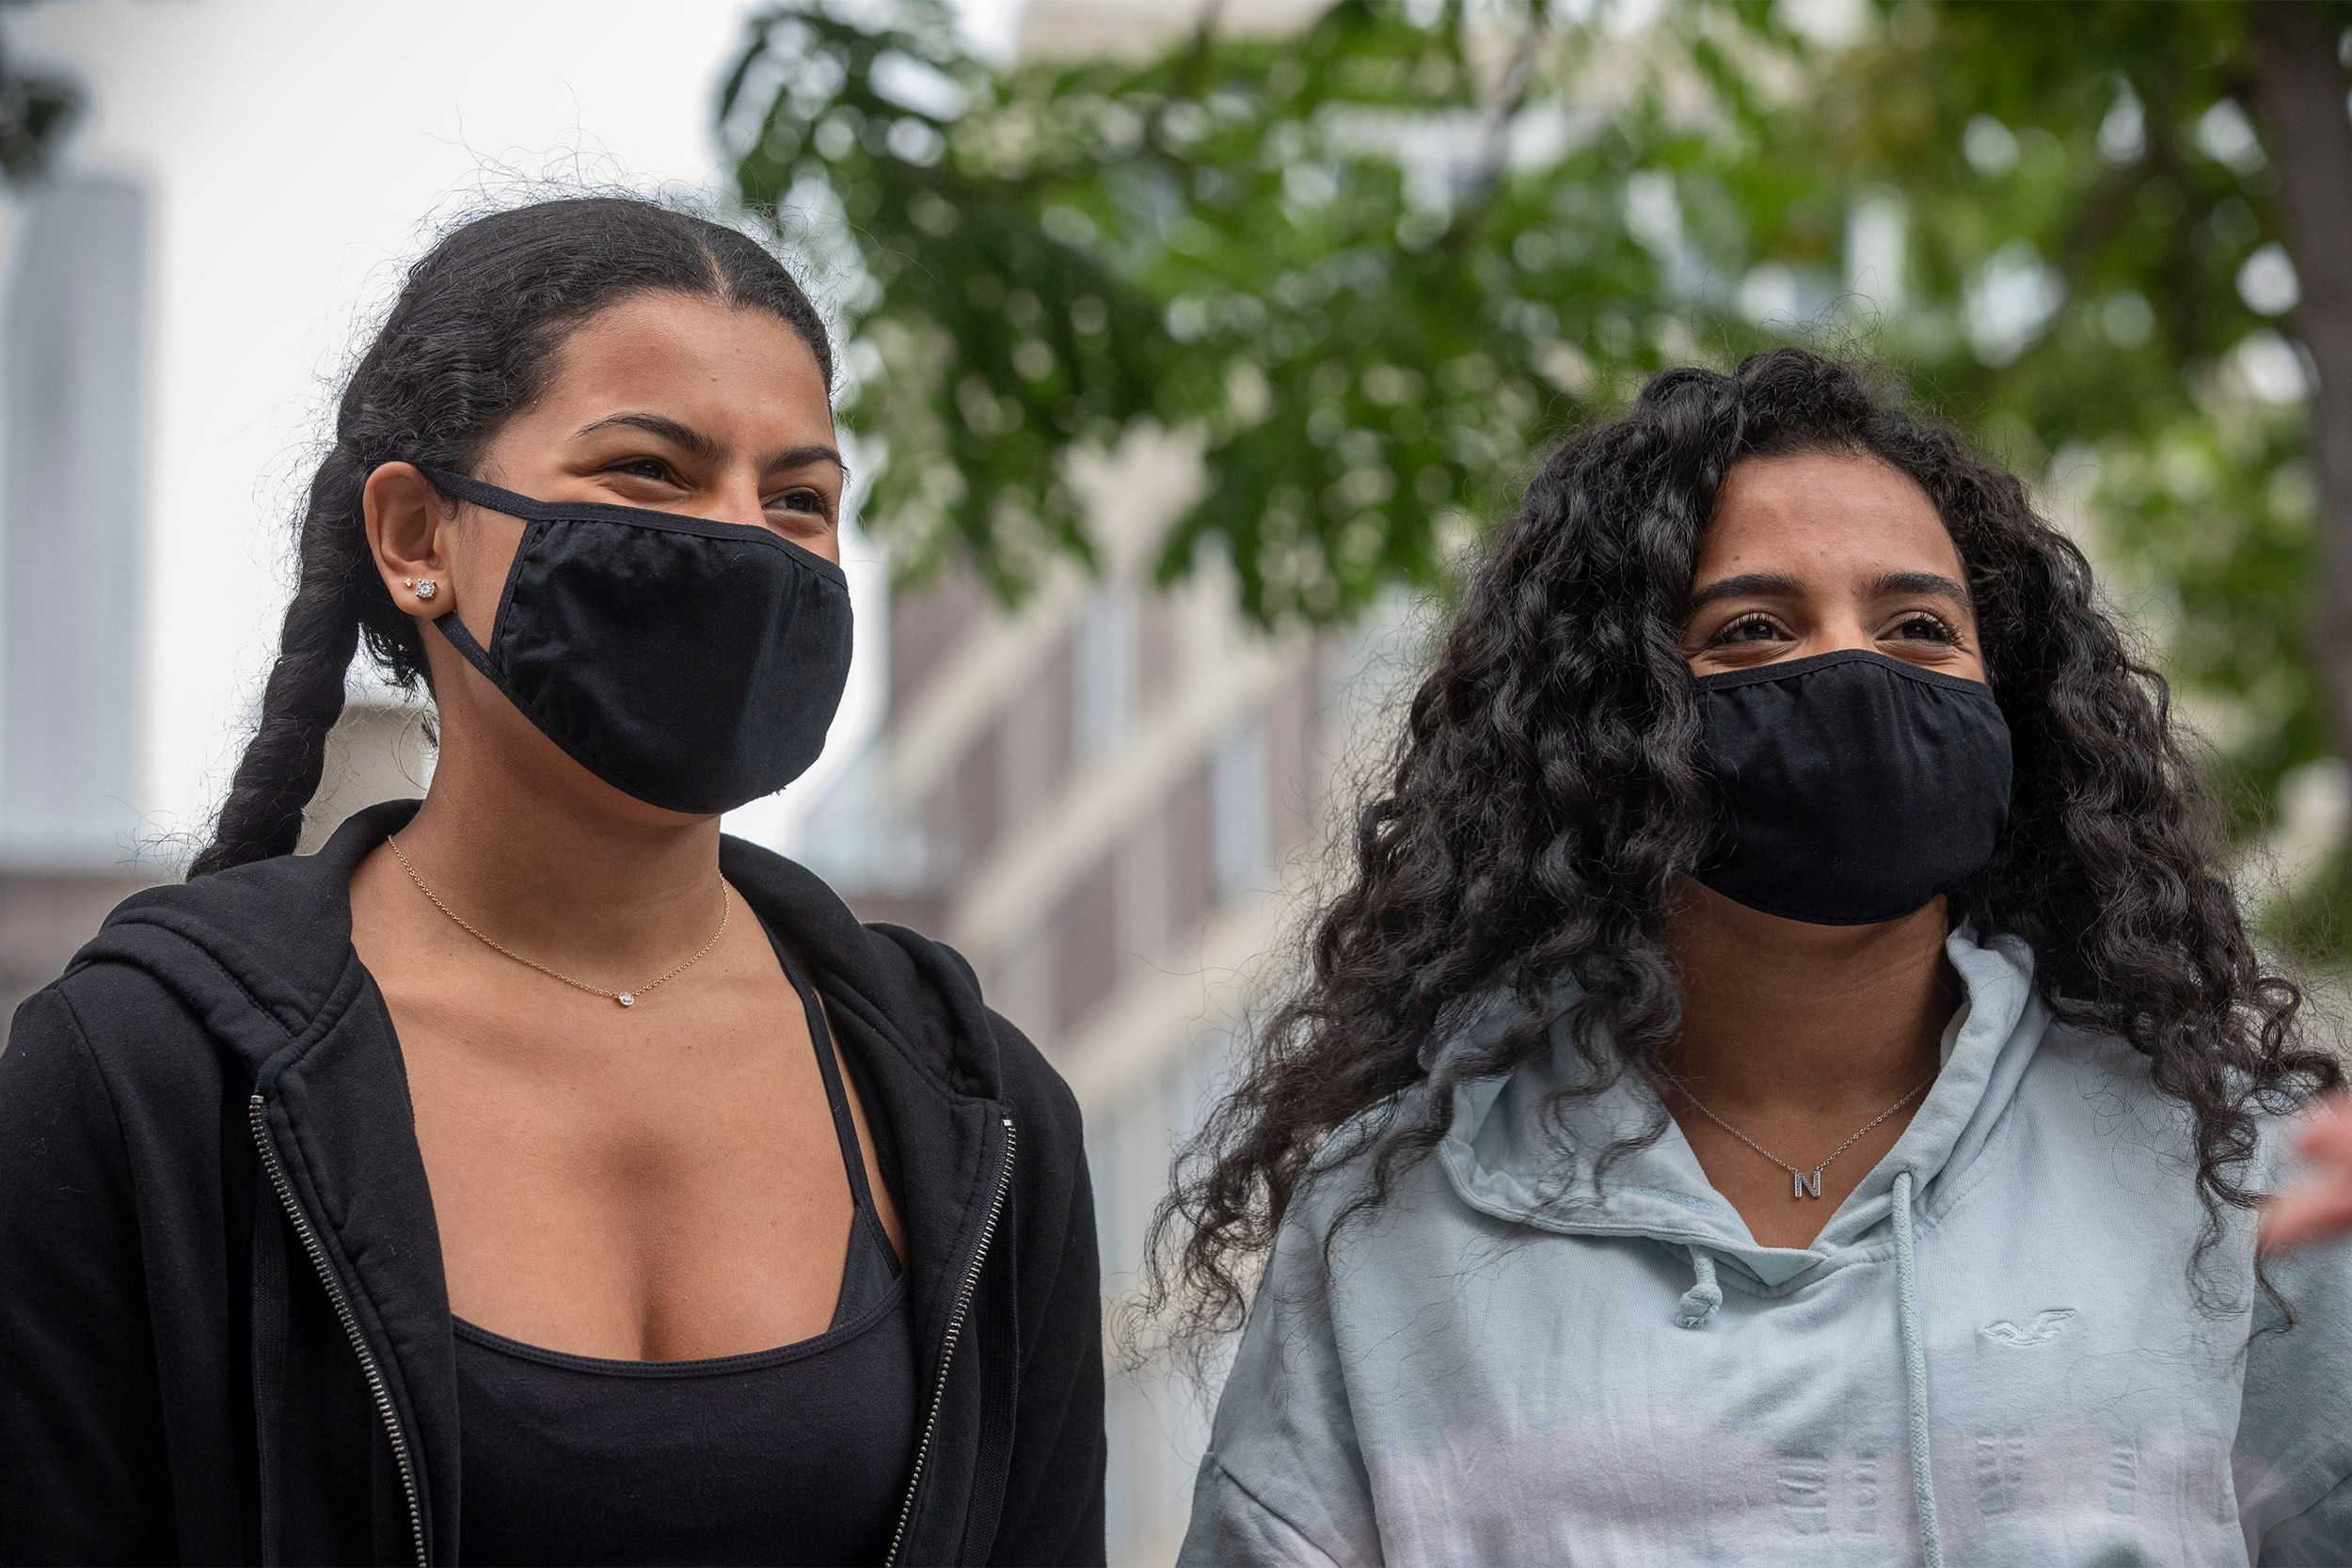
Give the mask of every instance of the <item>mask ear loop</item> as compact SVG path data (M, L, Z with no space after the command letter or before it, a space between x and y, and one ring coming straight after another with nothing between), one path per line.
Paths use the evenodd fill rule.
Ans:
M445 469L418 464L420 469L439 493L464 500L482 508L528 521L541 521L564 510L561 506L545 502Z
M479 507L515 517L526 523L526 538L518 547L516 561L518 566L529 547L529 530L537 525L540 503L454 472L424 465L417 466L439 493L470 502ZM531 711L454 610L430 621L461 655L520 710ZM504 594L499 609L504 610ZM517 507L532 507L528 513Z
M455 612L452 610L429 622L477 670L520 708L521 703L501 673L495 666L486 651Z

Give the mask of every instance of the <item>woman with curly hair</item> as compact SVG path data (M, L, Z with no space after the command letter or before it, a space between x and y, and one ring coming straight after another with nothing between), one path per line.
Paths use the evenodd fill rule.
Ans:
M1264 1265L1200 1476L1185 1563L2035 1563L2352 1561L2352 1259L2329 1247L2258 1262L2252 1212L2280 1164L2280 1116L2340 1080L2334 1060L2299 1040L2297 989L2266 970L2246 928L2163 688L2100 608L2089 565L2010 474L1880 396L1851 368L1782 348L1724 375L1688 368L1656 377L1626 417L1569 441L1493 546L1412 705L1398 761L1357 832L1353 879L1314 927L1309 973L1188 1157L1161 1225L1189 1227L1175 1265L1199 1330L1232 1324L1261 1256Z

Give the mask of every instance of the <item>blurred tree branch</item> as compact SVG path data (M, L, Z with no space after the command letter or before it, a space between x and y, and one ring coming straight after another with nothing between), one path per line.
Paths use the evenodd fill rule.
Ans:
M46 173L53 155L83 111L83 96L76 84L63 75L22 67L5 29L0 27L0 176L18 187L33 183Z
M1502 71L1500 104L1486 102L1465 55L1467 22L1452 0L1424 23L1380 0L1342 0L1300 37L1271 39L1201 27L1154 61L1039 62L993 71L961 55L938 0L902 0L850 16L822 2L763 16L721 112L726 123L751 123L736 103L755 64L780 86L737 165L746 205L796 233L809 211L837 216L846 249L868 365L843 410L850 425L889 444L871 509L914 574L961 551L1009 597L1019 596L1056 550L1091 550L1064 477L1066 457L1145 421L1202 438L1208 492L1168 540L1160 571L1172 578L1207 549L1232 562L1247 610L1263 622L1345 618L1391 582L1440 587L1447 519L1481 517L1506 503L1535 439L1690 347L1677 317L1661 309L1656 256L1627 225L1626 188L1650 155L1698 136L1640 108L1638 132L1585 136L1534 179L1489 164L1532 119L1571 118L1555 71ZM1438 158L1419 157L1413 137L1432 125L1447 139ZM1584 28L1539 44L1546 56L1597 38Z
M2344 28L2308 0L2275 0L2254 7L2254 96L2281 173L2286 244L2300 286L2296 323L2317 372L2312 413L2320 476L2318 567L2312 650L2331 708L2331 732L2340 752L2352 748L2352 118L2346 114L2347 82L2338 46Z
M1013 600L1057 557L1092 558L1067 460L1145 423L1198 436L1209 483L1159 560L1165 580L1211 553L1232 563L1243 609L1263 624L1344 620L1391 585L1443 591L1452 545L1501 516L1543 443L1625 396L1657 367L1798 338L1875 353L2066 509L2162 652L2174 689L2219 740L2237 833L2266 832L2290 778L2352 749L2352 120L2345 116L2344 0L2095 0L2044 7L1963 0L1874 0L1857 35L1819 38L1769 0L1677 0L1644 27L1616 27L1613 8L1534 0L1340 0L1298 36L1244 37L1224 15L1148 60L981 64L961 53L941 0L803 0L760 16L723 106L747 208L839 261L858 332L843 418L887 451L868 513L910 576L961 558ZM2338 955L2352 900L2341 854L2284 941Z

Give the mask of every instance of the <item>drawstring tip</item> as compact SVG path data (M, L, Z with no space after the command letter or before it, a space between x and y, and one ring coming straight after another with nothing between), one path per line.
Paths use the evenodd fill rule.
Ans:
M1674 1321L1678 1327L1693 1330L1705 1328L1722 1303L1723 1297L1712 1257L1694 1248L1691 1252L1695 1282L1679 1299Z
M1677 1326L1689 1330L1704 1329L1720 1305L1720 1290L1706 1295L1694 1289L1681 1297L1674 1321Z

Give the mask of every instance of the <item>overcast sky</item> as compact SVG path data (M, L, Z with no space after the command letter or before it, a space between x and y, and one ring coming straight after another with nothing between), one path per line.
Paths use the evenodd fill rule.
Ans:
M294 0L72 0L10 15L11 33L27 55L69 58L88 83L96 110L77 154L143 175L155 199L145 487L148 560L141 807L153 835L194 830L216 804L250 721L290 581L290 530L342 370L438 224L476 205L517 198L538 182L617 183L650 192L719 189L710 104L750 7L739 0L411 0L398 7ZM774 844L879 715L881 674L862 635L859 668L826 759L779 803L752 808L730 825ZM977 42L993 54L1008 49L1021 0L962 0ZM881 628L879 560L854 542L848 554L864 630Z

